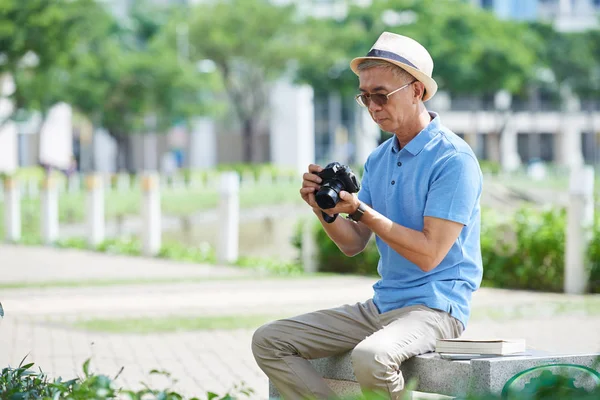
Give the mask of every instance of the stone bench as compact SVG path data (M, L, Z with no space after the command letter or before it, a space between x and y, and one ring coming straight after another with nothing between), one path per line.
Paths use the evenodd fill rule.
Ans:
M593 368L599 371L600 367L596 361L600 354L558 355L529 350L528 355L486 358L459 361L442 359L437 353L428 353L414 357L402 364L401 370L407 383L415 379L417 384L414 390L420 392L432 393L450 396L460 396L466 393L487 393L500 394L504 386L509 379L520 372L535 367L552 364L573 364ZM309 361L319 373L323 376L338 395L357 394L360 390L353 372L350 353L346 353L341 355ZM269 382L269 399L279 399L279 393L275 387Z

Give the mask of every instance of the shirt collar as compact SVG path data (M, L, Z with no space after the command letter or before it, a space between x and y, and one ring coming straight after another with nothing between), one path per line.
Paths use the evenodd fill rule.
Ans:
M404 149L414 156L420 153L427 143L438 134L441 124L439 115L437 113L430 111L429 113L432 119L428 125L418 134L404 146ZM392 148L392 152L396 153L401 150L397 136L394 135Z

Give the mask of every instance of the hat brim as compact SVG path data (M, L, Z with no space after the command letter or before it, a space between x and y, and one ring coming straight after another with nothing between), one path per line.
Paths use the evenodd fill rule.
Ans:
M354 59L349 63L352 70L357 76L359 75L358 66L360 63L366 60L382 60L398 66L406 71L419 81L425 85L425 94L422 101L427 101L433 97L437 91L438 87L436 81L419 70L411 66L401 62L387 58L379 57L359 57Z

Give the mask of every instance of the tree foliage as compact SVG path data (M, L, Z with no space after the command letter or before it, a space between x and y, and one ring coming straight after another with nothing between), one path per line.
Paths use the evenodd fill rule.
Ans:
M199 5L192 11L187 23L189 27L190 55L193 61L211 60L216 65L238 121L242 128L244 143L244 161L251 161L254 153L253 142L260 121L265 115L268 105L269 83L281 76L297 57L302 44L292 6L276 6L265 0L230 0Z
M427 0L420 1L408 0L374 0L370 7L354 5L342 21L330 20L309 20L314 37L315 48L301 69L301 79L328 90L333 85L343 92L356 87L356 79L347 65L352 58L365 55L381 33L387 31L412 37L428 49L434 60L434 77L442 89L453 93L482 94L504 89L514 92L520 91L531 76L536 62L536 49L542 45L539 37L522 23L500 20L490 13L456 0L439 1ZM332 79L330 83L324 82L328 78Z

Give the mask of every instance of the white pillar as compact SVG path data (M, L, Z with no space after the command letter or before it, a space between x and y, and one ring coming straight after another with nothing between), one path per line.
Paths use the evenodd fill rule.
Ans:
M117 176L117 189L120 193L121 192L129 191L131 186L131 182L129 174L125 173L119 173Z
M86 178L87 213L88 245L93 249L105 240L105 206L103 180L100 175L91 175Z
M39 183L38 179L34 178L30 178L27 182L27 197L31 199L37 199L39 196Z
M55 243L59 237L59 225L58 194L56 180L48 176L43 179L42 185L41 202L41 216L42 242L47 245Z
M305 221L303 225L302 236L302 248L301 253L304 272L309 273L313 273L317 272L317 268L316 251L317 248L314 235L314 228L313 230L314 221L311 217Z
M568 207L566 241L564 289L566 293L575 294L581 294L585 292L588 280L587 263L587 257L588 247L593 234L594 208L594 168L589 166L571 168L569 203Z
M271 93L270 130L270 143L271 161L276 165L294 169L299 175L306 171L309 164L314 162L315 152L314 119L313 88L307 85L296 86L284 81L280 81L274 87Z
M221 174L219 190L220 194L219 215L220 227L217 251L217 259L219 263L232 263L238 260L239 226L239 175L235 172L225 172Z
M500 139L498 133L489 133L487 136L487 140L486 144L487 150L487 156L490 161L499 163L501 158L500 151Z
M564 114L561 121L562 129L557 133L557 137L555 139L555 146L556 154L559 164L569 167L578 167L584 164L582 149L581 119L578 114Z
M80 174L75 172L68 177L68 192L71 193L75 193L80 192L81 188L81 179Z
M154 256L159 253L161 246L161 236L162 232L161 225L161 214L160 193L159 176L155 173L146 173L142 179L143 202L142 207L143 229L143 254L146 256Z
M517 132L513 122L510 116L506 116L506 124L500 136L500 161L503 170L509 172L513 171L521 165L521 161L518 152Z
M21 238L21 229L20 190L19 185L17 180L11 177L6 177L4 181L4 201L5 237L8 242L18 242Z
M200 117L192 120L191 125L189 157L189 165L191 169L206 168L213 168L217 163L217 142L215 124L213 119L208 117Z

